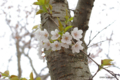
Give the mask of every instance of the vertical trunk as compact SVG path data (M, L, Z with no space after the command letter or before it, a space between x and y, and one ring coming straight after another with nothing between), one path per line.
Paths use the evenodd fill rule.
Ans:
M21 69L20 61L21 59L21 54L19 50L19 40L17 40L16 43L17 57L17 60L18 64L17 62L18 70L18 77L21 78L21 72L22 74Z
M63 50L49 53L48 57L47 55L48 67L50 72L51 80L88 80L91 75L89 71L89 70L86 57L81 53L77 54L73 54L71 50L72 49L65 50L65 49Z
M51 80L88 80L91 76L91 74L88 67L87 59L86 55L83 55L85 54L81 52L77 54L73 54L71 50L72 49L63 49L59 51L48 52L46 56L47 62L47 63L49 70L51 78ZM47 29L50 34L51 29L52 30L56 30L54 29L58 28L55 23L53 23L56 22L58 25L57 17L63 22L65 21L66 9L68 10L68 4L66 0L65 0L61 2L55 2L54 0L50 0L50 3L53 7L52 13L52 17L51 18L53 19L51 20L49 17L51 17L47 14L42 14L41 17L41 21L43 26L42 27ZM83 43L84 51L87 52L87 48L85 43L84 42L84 38L82 39ZM75 26L80 22L82 21L77 21L75 24L76 17L73 22L73 26ZM82 1L81 2L85 0L78 0L80 1L78 2ZM85 35L85 31L87 30L83 30ZM75 16L77 16L76 13ZM89 24L87 23L86 23L87 25ZM79 27L79 25L76 26ZM53 22L54 21L52 21L53 20L55 21ZM84 34L83 36L85 36Z

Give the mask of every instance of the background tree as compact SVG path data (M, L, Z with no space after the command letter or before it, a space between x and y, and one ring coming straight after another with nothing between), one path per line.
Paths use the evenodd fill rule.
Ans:
M15 45L14 48L15 46L14 52L16 56L17 60L17 65L14 63L15 65L13 66L17 66L18 74L18 77L21 78L23 76L25 76L21 74L25 71L22 71L27 68L25 67L23 67L23 69L21 64L24 64L20 61L25 60L29 59L28 60L29 64L28 64L35 74L36 77L41 76L42 79L43 77L43 80L47 78L48 74L46 75L41 75L41 71L40 70L38 71L36 70L34 65L33 64L33 60L30 55L31 54L30 51L31 50L36 48L37 44L34 38L33 39L34 35L29 29L31 28L32 30L33 24L36 24L35 19L34 21L35 17L35 13L37 8L32 6L31 7L27 5L21 5L16 3L18 2L14 2L14 0L13 1L14 4L15 3L18 5L12 5L11 3L12 1L6 1L8 0L4 1L3 2L1 5L2 9L1 7L1 12L3 16L5 16L4 18L7 25L11 31L10 33L11 35L10 34L10 38L12 41L8 44L11 46ZM15 59L13 59L14 55L13 54L9 59L8 63L11 64L9 63ZM10 64L9 66L8 64L8 70L9 68ZM28 75L31 71L29 72L28 70ZM27 64L23 65L26 66L27 66ZM32 22L32 26L30 26L31 24ZM26 59L24 58L23 57L26 57ZM19 2L21 2L20 0ZM22 60L21 58L22 57Z
M96 40L97 39L93 39L97 41L95 41L95 44L91 45L89 45L89 49L93 50L93 48L95 52L95 48L99 51L97 51L94 53L98 52L99 53L104 51L106 49L102 49L101 45L102 47L102 42L106 42L107 41L111 42L112 37L109 38L106 39L108 40L105 40L101 39L104 41L100 41L100 42ZM12 11L13 6L11 9L10 5L8 8L10 9L8 10L7 9L6 7L5 9L6 5L8 5L8 4L4 5L4 4L8 2L6 1L4 1L4 3L0 5L2 6L3 5L3 7L5 7L0 9L3 11L1 11L2 15L4 11L5 12L4 15L6 15L5 17L7 18L5 18L8 23L9 21L9 20L10 13L8 14L8 12L10 10L11 13ZM16 30L19 30L20 26L21 27L20 25L18 29L18 27L15 26L18 25L22 24L23 27L23 24L26 25L20 21L25 20L27 20L23 18L22 20L17 22L17 20L15 24L14 23L14 29L13 27L9 29L12 29L14 31L12 32L14 35L15 36L15 33L19 33L21 32ZM97 33L94 33L94 32L96 28L95 26L93 31L93 27L92 30L91 28L92 32L91 34L93 34L89 36L91 37L95 34ZM105 8L107 7L105 7L102 11L102 7L100 11L104 13L104 11L109 10ZM72 11L77 12L75 13L81 15L81 12L78 10L77 11L75 10ZM98 56L100 54L91 54L91 56L95 58L95 56ZM10 21L13 21L13 22L9 24L7 24L11 26L11 24L12 26L15 18L16 21L15 17L14 19L12 17L13 20ZM96 17L99 17L102 21L97 24L101 24L101 22L105 21L103 20L98 16ZM100 27L96 27L99 28L101 30L102 29L102 25L98 26ZM17 36L20 37L18 36L24 37L18 34L16 34L16 36ZM60 0L58 4L63 4L65 3L61 3ZM29 10L27 6L25 9L24 7L25 10ZM111 10L115 9L113 8L115 7L110 7ZM21 11L22 13L23 8L21 6L20 9L21 7ZM27 28L30 32L31 28L28 28L27 26ZM53 12L53 14L57 14L57 12ZM108 24L105 20L106 24L105 26L109 24L109 22ZM16 40L14 41L17 41L17 38L12 38ZM119 4L119 0L118 3L117 0L116 0L116 4L117 3ZM29 43L27 44L27 42L24 42L28 45L29 45ZM102 4L105 6L106 6L106 4ZM27 13L30 13L28 12L24 11ZM32 19L28 19L28 21L30 20ZM92 43L90 40L89 42L87 43L91 42ZM80 14L78 13L79 11L80 13ZM66 14L65 12L64 16ZM63 18L65 17L63 16L62 16ZM48 19L48 17L45 18ZM21 29L24 30L24 29L25 28ZM29 35L28 33L27 37ZM29 41L27 38L28 42L29 42ZM93 41L94 40L90 39L91 40ZM22 49L21 47L20 51ZM26 53L27 53L27 52L25 49ZM92 50L91 53L93 53ZM10 61L12 59L11 57ZM96 3L97 5L97 0ZM52 3L55 4L57 3ZM119 6L118 9L119 11ZM56 22L57 24L57 19ZM111 22L112 23L114 20ZM89 27L90 28L93 26ZM108 54L107 56L109 57ZM84 11L83 9L82 11ZM19 14L21 15L23 14ZM7 15L9 15L8 17ZM96 16L95 14L94 16ZM112 19L114 19L113 17ZM60 20L62 20L61 18ZM88 33L90 33L89 31ZM24 47L23 45L22 47ZM28 73L30 73L29 71ZM68 75L67 77L69 77ZM59 13L58 14L59 16ZM104 32L103 33L104 35ZM96 46L98 47L95 47ZM110 47L109 48L110 50ZM71 56L72 58L72 55ZM16 27L16 29L15 28Z

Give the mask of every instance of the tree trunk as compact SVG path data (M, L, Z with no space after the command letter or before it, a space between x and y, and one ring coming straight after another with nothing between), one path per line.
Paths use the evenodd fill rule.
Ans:
M90 80L88 79L92 76L89 70L88 65L87 57L84 53L80 52L80 53L73 54L71 49L70 48L68 49L64 49L57 51L50 52L46 53L47 64L49 69L50 77L51 75L51 80ZM50 4L51 4L53 8L52 11L52 17L50 18L49 14L45 14L47 13L41 15L41 22L43 26L41 27L47 29L49 33L57 28L58 28L55 23L53 23L56 22L58 24L57 16L59 18L62 23L65 21L66 9L67 9L69 13L68 5L67 1L61 0L50 0ZM85 43L84 40L85 33L88 28L88 23L90 16L91 11L92 9L91 5L93 5L93 0L79 0L77 6L77 7L75 11L75 15L72 25L81 29L84 31L83 34L83 38L82 38L84 50L83 50L86 54L87 52L87 48ZM55 2L58 1L60 2ZM70 13L69 14L70 16ZM54 22L53 21L54 19Z
M21 53L19 49L19 40L17 40L16 43L16 48L17 54L16 52L17 56L17 58L18 64L17 62L18 70L18 77L21 78L21 74L22 74L20 60L21 62Z

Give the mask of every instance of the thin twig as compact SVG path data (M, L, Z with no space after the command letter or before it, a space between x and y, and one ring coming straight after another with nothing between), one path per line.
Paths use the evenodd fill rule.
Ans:
M90 31L89 42L90 42L92 34L92 30Z
M28 48L27 55L29 55L29 53L31 46L31 41L33 37L31 33L30 36L30 40L29 41Z
M108 56L110 52L110 48L111 44L110 46L113 34L113 30L112 32L109 39L107 40L109 40L108 45Z
M106 55L108 59L111 59L109 55L108 54L104 54ZM112 66L117 68L120 69L120 67L116 66L117 65L112 65Z
M88 47L89 45L93 40L95 37L96 39L96 36L102 32L102 31L106 29L113 24L116 20L114 21L110 24L97 33L89 42L87 45Z
M41 77L41 80L46 80L49 76L51 74L48 73L39 77Z
M119 80L113 72L111 74L111 70L110 72L109 70L105 68L100 65L89 56L83 51L81 50L84 54L94 62L98 67L99 68L100 67L107 71L108 72L118 80ZM93 77L92 76L92 78L93 78Z
M100 41L89 46L87 47L89 48L99 43L101 43L109 40L102 40L104 41Z
M38 75L33 65L32 59L27 55L28 54L22 53L30 60L30 64L36 76L38 76Z
M57 23L50 17L49 18L57 25L55 26L59 27Z
M109 55L110 49L111 44L110 46L111 41L110 40L112 39L113 33L114 32L112 32L109 39L108 38L109 42L108 46L109 44L108 49L108 54L105 54L108 59L111 59ZM112 67L116 67L116 68L120 69L120 67L116 66L117 65L112 65Z
M42 72L42 71L47 68L47 66L42 69L41 70L39 74L40 76Z
M95 78L95 75L99 72L99 68L94 75L92 76L92 80L94 76Z

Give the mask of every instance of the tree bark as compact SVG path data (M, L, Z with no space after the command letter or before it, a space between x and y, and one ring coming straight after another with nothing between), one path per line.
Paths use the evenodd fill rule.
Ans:
M88 65L87 56L82 53L83 52L73 54L71 49L62 49L58 51L49 52L49 50L46 54L47 64L49 69L50 77L51 75L51 80L90 80L88 79L92 76L89 70ZM41 15L41 22L43 26L41 27L47 29L49 33L57 28L58 28L54 22L55 22L58 24L57 16L63 24L64 26L65 17L66 13L66 9L67 9L69 13L68 4L66 0L57 0L60 2L53 1L55 0L50 0L50 3L53 7L52 12L52 16L50 19L50 15L46 13ZM93 0L79 0L77 6L76 10L75 11L75 17L73 21L72 25L78 27L78 28L83 30L83 38L82 38L84 50L83 51L87 53L87 48L85 43L84 40L85 33L88 28L88 23L90 16L91 11L92 9L91 5L93 5ZM87 12L88 11L90 12ZM70 16L70 13L69 14ZM82 24L84 25L81 25Z
M72 24L74 25L72 26L77 26L78 28L83 30L83 36L82 40L84 41L85 34L89 27L88 28L89 19L90 21L90 16L93 6L94 0L78 0L77 6L75 12L74 11L75 14L74 19Z

